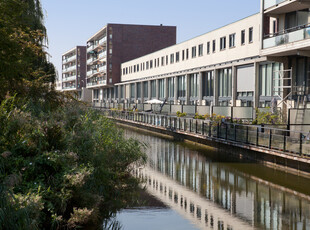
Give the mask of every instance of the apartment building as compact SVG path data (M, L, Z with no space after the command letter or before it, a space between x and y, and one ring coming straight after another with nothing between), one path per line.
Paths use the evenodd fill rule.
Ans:
M266 56L268 60L279 62L284 66L278 78L273 78L273 81L266 82L268 90L265 94L266 97L279 96L281 101L286 101L286 107L291 108L305 106L310 98L310 58L310 14L309 10L310 4L310 0L262 0L262 7L261 11L263 15L263 38L261 50L261 55ZM266 66L266 77L272 79L271 74L275 75L271 66ZM282 91L282 96L278 93Z
M87 88L92 90L92 97L94 102L98 102L103 100L103 98L110 98L115 96L113 84L119 83L121 74L120 71L121 67L121 63L156 51L170 46L176 43L176 26L159 26L139 25L117 24L108 24L88 39L87 44Z
M76 46L62 55L62 78L60 79L61 85L61 90L64 91L70 91L80 99L82 98L82 89L85 88L86 84L86 46Z
M121 83L117 84L118 96L114 101L130 103L142 103L149 99L156 98L161 100L165 100L172 104L219 106L234 106L259 107L259 95L258 91L259 71L261 63L267 62L266 58L260 56L261 36L261 14L256 14L249 17L189 40L181 43L124 63L121 66L122 75L121 78Z

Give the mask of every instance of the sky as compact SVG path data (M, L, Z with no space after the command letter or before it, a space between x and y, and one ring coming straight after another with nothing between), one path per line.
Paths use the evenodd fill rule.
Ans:
M260 8L260 0L191 0L134 0L42 0L42 6L45 13L45 24L47 28L49 45L48 51L51 56L51 60L54 64L61 76L61 57L63 53L78 45L86 45L86 41L94 34L108 23L158 25L162 24L164 25L177 26L177 44L213 30L259 12Z

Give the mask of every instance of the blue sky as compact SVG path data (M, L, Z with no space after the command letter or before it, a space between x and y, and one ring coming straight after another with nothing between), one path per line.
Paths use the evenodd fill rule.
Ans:
M61 56L63 53L77 45L85 45L87 39L108 23L140 24L161 25L159 24L177 26L177 42L179 43L230 23L259 12L260 6L260 0L193 0L191 1L177 0L97 0L42 0L42 5L46 15L45 21L48 33L49 45L49 52L52 57L51 60L55 65L61 75Z

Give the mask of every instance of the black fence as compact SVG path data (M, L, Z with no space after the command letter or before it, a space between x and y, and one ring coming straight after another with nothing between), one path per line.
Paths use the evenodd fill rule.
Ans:
M149 113L139 112L120 111L118 110L102 109L106 116L118 119L127 120L164 128L174 131L182 131L188 133L198 134L203 136L233 141L248 145L252 145L280 151L287 153L296 154L304 156L310 156L310 135L300 132L255 125L246 125L242 124L214 122L209 120L196 119L192 118L180 117Z

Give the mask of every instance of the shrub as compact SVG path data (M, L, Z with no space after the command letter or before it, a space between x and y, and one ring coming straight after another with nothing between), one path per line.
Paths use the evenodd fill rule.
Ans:
M19 213L25 213L33 225L32 229L59 229L66 226L74 228L87 222L107 218L118 209L126 206L135 193L139 183L138 179L132 178L130 174L134 166L145 163L146 157L142 150L142 146L138 141L131 139L125 139L122 132L116 128L112 122L98 113L79 104L71 102L56 110L48 113L42 112L38 115L33 115L32 110L28 108L25 102L23 107L18 106L14 98L9 98L0 104L0 160L0 185L4 190L2 196L6 198L12 193L11 199L5 199L5 206L0 205L0 213L12 215L15 209L17 219L22 226L25 220L19 219ZM7 228L9 220L0 219L0 229L20 229L18 228Z
M184 117L188 114L186 113L182 113L179 111L176 112L177 117Z

